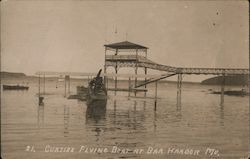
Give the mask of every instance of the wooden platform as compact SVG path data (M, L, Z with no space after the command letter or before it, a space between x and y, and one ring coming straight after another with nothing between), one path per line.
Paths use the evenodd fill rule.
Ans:
M147 89L139 88L131 88L130 90L126 88L116 88L118 89L113 88L109 88L106 90L111 91L123 91L130 92L128 91L133 92L147 92L148 90Z

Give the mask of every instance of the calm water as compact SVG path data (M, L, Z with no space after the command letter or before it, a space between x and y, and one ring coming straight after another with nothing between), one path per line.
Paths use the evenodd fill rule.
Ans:
M246 158L249 149L248 145L249 137L249 97L241 97L225 96L225 101L223 105L220 105L220 95L209 94L208 89L221 89L217 86L203 86L196 84L183 84L181 105L177 106L176 95L176 84L158 84L159 89L158 91L157 110L154 112L154 84L149 86L148 98L142 98L144 93L138 93L138 98L132 97L128 98L128 92L119 92L115 97L113 92L109 92L109 97L106 106L102 107L105 103L96 103L88 106L85 101L71 100L64 98L63 91L64 93L63 83L49 82L46 87L46 92L49 93L45 98L43 107L38 105L38 99L36 95L38 89L36 83L30 84L30 90L26 91L2 91L1 119L2 157L7 159L16 158L47 158L51 159L98 158L146 158L183 159L181 158L208 159L216 158L223 159L235 159ZM108 153L88 153L83 151L79 152L80 146L108 149ZM169 149L199 150L199 155L186 155L168 152ZM45 152L49 146L54 147L67 147L74 148L74 152ZM219 151L219 155L215 154L210 156L205 154L208 147ZM120 152L112 150L116 145L120 149L125 148L129 149L128 153L124 151ZM71 92L74 94L77 81L71 85ZM153 154L148 151L151 147L159 154ZM143 149L142 154L137 154L133 151Z

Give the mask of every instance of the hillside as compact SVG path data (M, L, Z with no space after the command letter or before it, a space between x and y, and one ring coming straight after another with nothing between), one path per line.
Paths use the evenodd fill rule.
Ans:
M0 77L3 78L22 78L27 76L23 73L8 72L0 72Z
M248 75L235 75L233 76L225 76L225 84L228 85L246 85L248 82ZM206 85L218 85L222 83L222 78L223 80L222 76L218 76L216 77L210 78L205 80L201 82L201 84Z

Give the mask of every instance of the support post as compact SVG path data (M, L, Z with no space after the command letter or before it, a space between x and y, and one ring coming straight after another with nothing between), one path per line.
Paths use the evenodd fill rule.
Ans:
M117 84L117 75L116 77L115 75L115 94L116 96ZM117 74L118 70L117 62L116 60L115 70L116 76ZM118 53L118 49L116 49L115 55L119 54Z
M117 86L117 77L118 76L115 76L115 94L116 96ZM118 72L117 68L117 64L115 67L115 71L116 75L117 75Z

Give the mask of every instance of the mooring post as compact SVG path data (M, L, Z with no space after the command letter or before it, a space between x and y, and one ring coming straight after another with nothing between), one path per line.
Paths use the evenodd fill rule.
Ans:
M38 83L39 83L38 86L38 96L39 102L38 103L39 105L43 105L43 101L44 97L41 97L40 85L41 85L40 77L40 73L39 72Z
M157 100L157 90L158 88L157 87L158 83L157 85L158 81L156 81L155 84L155 102L154 109L156 112Z
M224 103L224 95L225 81L225 75L224 73L222 77L221 88L221 103L219 104L223 105Z
M45 74L44 72L43 81L44 81L43 88L43 93L45 96Z
M38 83L38 95L40 98L40 74L39 72Z

